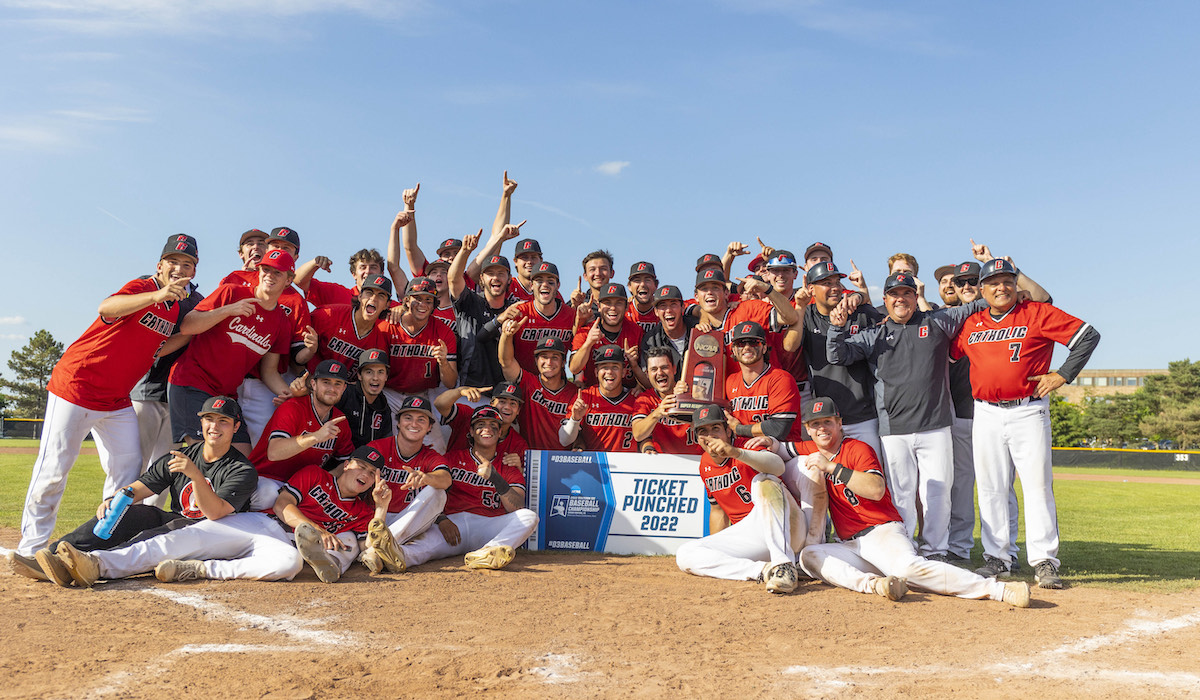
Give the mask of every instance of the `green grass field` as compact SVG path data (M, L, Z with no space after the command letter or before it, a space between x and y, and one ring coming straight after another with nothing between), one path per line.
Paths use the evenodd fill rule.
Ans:
M1071 585L1092 585L1138 591L1171 592L1200 587L1200 493L1200 485L1147 484L1124 482L1059 481L1055 485L1061 537L1060 558L1064 563L1063 573ZM104 480L96 455L82 455L70 473L55 532L58 537L93 516ZM0 454L0 527L18 527L35 455ZM1065 473L1178 478L1185 476L1176 471L1114 470L1094 468L1069 468L1058 470ZM1 440L1 447L36 447L36 440ZM981 546L977 543L973 558L982 564ZM1023 572L1032 581L1029 567L1023 563ZM1024 552L1023 527L1018 542Z

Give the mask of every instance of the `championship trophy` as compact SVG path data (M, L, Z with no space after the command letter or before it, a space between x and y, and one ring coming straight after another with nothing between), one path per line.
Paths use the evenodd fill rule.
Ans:
M703 405L715 403L724 407L726 402L724 393L725 373L724 331L718 330L703 332L692 329L684 359L685 370L684 380L691 388L689 393L676 394L677 404L670 414L690 417L695 409Z

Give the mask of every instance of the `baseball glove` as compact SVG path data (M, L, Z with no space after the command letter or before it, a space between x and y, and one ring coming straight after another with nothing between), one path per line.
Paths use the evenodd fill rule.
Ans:
M404 557L384 520L375 517L369 524L366 539L366 545L373 549L386 568L391 573L402 573L406 571L406 565Z

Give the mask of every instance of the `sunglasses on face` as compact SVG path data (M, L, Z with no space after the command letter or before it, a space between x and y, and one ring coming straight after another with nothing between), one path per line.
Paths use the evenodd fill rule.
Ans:
M734 348L735 347L756 346L761 344L762 341L750 339L742 339L733 341Z
M963 287L972 286L970 287L978 286L979 282L978 278L957 278L952 281L955 287Z

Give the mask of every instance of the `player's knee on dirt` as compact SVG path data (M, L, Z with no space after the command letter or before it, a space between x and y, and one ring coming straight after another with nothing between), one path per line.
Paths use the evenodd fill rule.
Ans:
M704 562L703 548L698 541L689 541L680 545L677 551L676 558L677 565L684 573L694 574L693 565Z
M526 527L532 528L537 526L538 522L538 516L534 511L526 508L522 508L512 512L522 524Z

